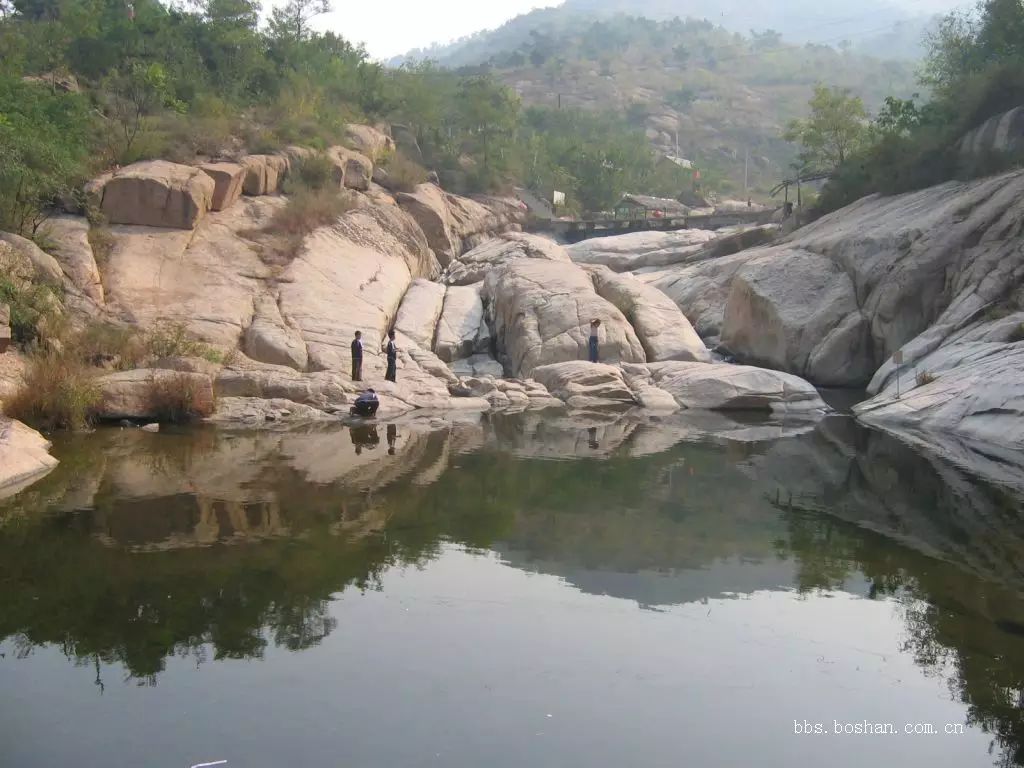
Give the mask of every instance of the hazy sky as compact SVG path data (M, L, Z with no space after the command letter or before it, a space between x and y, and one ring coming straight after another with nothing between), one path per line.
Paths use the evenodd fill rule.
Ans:
M363 42L374 58L385 59L437 42L445 43L481 30L495 28L511 18L537 8L561 5L562 0L379 0L375 2L344 0L333 0L335 11L316 20L314 26L323 31L332 30L354 42ZM911 14L942 12L956 6L971 4L972 0L890 0L891 4L902 7ZM837 15L857 15L847 0L822 0L825 5L832 4L847 11ZM284 0L264 0L264 10Z
M493 28L516 16L537 8L561 5L561 0L382 0L377 2L334 0L335 12L317 19L315 25L320 30L332 30L354 42L363 42L374 58L387 58L436 42L447 42L480 30ZM272 0L265 5L276 4Z

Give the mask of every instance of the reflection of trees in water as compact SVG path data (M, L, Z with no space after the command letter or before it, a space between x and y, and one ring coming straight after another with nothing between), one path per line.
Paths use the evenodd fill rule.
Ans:
M169 655L195 659L261 657L270 643L296 651L316 645L336 629L328 601L343 589L375 589L393 564L419 564L436 556L445 540L480 549L509 548L564 575L576 566L620 573L700 568L726 557L793 560L800 591L837 588L857 573L870 579L869 595L899 599L908 631L907 648L922 668L950 675L953 693L968 706L970 720L989 730L1006 765L1024 758L1021 700L1024 689L1024 640L1013 630L1024 625L1018 593L992 586L995 579L1022 584L1017 497L941 471L897 443L859 434L853 444L825 431L772 444L683 444L656 454L630 458L628 440L606 460L546 461L517 458L499 448L445 431L410 437L388 427L384 451L378 434L346 434L343 444L369 452L342 483L315 484L276 453L270 436L259 469L233 485L212 471L211 486L192 493L175 492L132 500L119 497L94 446L88 445L88 458L70 457L57 471L18 500L30 513L0 528L0 637L9 637L19 655L41 644L55 644L80 664L120 663L137 680L154 684ZM187 436L142 446L168 445L168 455L145 458L141 465L161 482L205 466L217 455L232 456L238 445L217 433L203 433L193 446ZM925 556L853 523L859 521L922 541L958 566ZM525 439L517 421L503 420L496 425L520 450ZM99 490L83 504L77 491L90 476ZM583 454L590 456L592 433L579 431ZM475 450L460 454L461 438ZM541 438L558 438L549 426ZM258 545L226 545L258 539Z
M992 752L998 751L999 766L1024 765L1024 634L1013 631L1024 618L1019 591L986 582L953 566L944 564L913 551L897 549L882 535L783 503L779 505L787 524L787 536L778 542L780 553L790 552L798 564L798 588L802 591L838 589L852 574L862 574L870 580L869 598L890 597L897 601L907 631L903 648L925 672L946 678L952 697L967 706L967 722L993 735Z

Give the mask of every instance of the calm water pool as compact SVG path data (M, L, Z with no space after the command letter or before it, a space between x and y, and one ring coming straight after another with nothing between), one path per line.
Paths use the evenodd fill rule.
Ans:
M979 766L1024 764L1024 526L1018 492L981 483L839 416L808 431L710 418L655 420L522 416L349 429L238 433L200 429L155 435L120 429L58 440L59 470L0 508L0 764L13 767L186 766L222 759L230 766L532 766Z

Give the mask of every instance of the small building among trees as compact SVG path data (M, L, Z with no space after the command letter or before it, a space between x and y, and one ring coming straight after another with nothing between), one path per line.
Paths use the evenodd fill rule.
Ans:
M672 219L683 218L690 214L691 209L678 201L673 199L641 195L627 194L615 205L615 217L619 219Z

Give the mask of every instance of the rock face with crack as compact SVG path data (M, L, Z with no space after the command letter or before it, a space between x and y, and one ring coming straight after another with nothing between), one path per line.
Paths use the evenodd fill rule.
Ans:
M415 280L410 284L398 310L394 325L397 337L402 344L411 343L428 350L434 349L434 339L445 302L446 289L444 285L420 278Z
M429 245L442 266L447 266L473 245L478 238L492 236L518 225L517 216L496 206L486 206L480 202L446 193L434 184L420 184L412 193L401 193L396 196L397 203L413 217L426 235Z
M983 307L1004 300L1024 278L1024 259L1020 247L1024 197L1024 172L1019 171L972 182L952 182L912 193L890 197L870 196L796 231L783 243L721 257L696 255L682 266L640 276L668 293L705 337L713 334L722 316L723 339L741 360L773 365L823 384L860 386L899 349L934 326L951 331L962 329Z
M602 320L601 330L600 360L608 362L644 362L646 358L643 347L632 327L619 309L598 295L588 274L576 265L536 259L516 259L490 272L483 288L500 360L513 376L529 376L536 367L552 363L586 359L591 319Z
M484 243L464 254L447 266L443 279L450 285L468 285L483 281L492 270L515 259L533 259L569 263L570 259L565 248L551 240L535 235L518 232L507 232Z
M304 370L308 364L308 352L299 332L284 319L280 311L277 300L271 296L259 296L255 302L255 312L252 323L245 332L243 346L246 355L256 361L277 365L284 365L300 371Z
M490 331L485 319L481 294L483 282L467 286L448 286L444 294L443 306L437 327L435 346L435 352L441 359L449 363L488 351L490 344Z
M589 267L598 294L619 309L629 321L640 340L649 361L679 360L683 361L710 362L711 356L704 343L674 302L661 291L630 276L617 274L606 267Z

